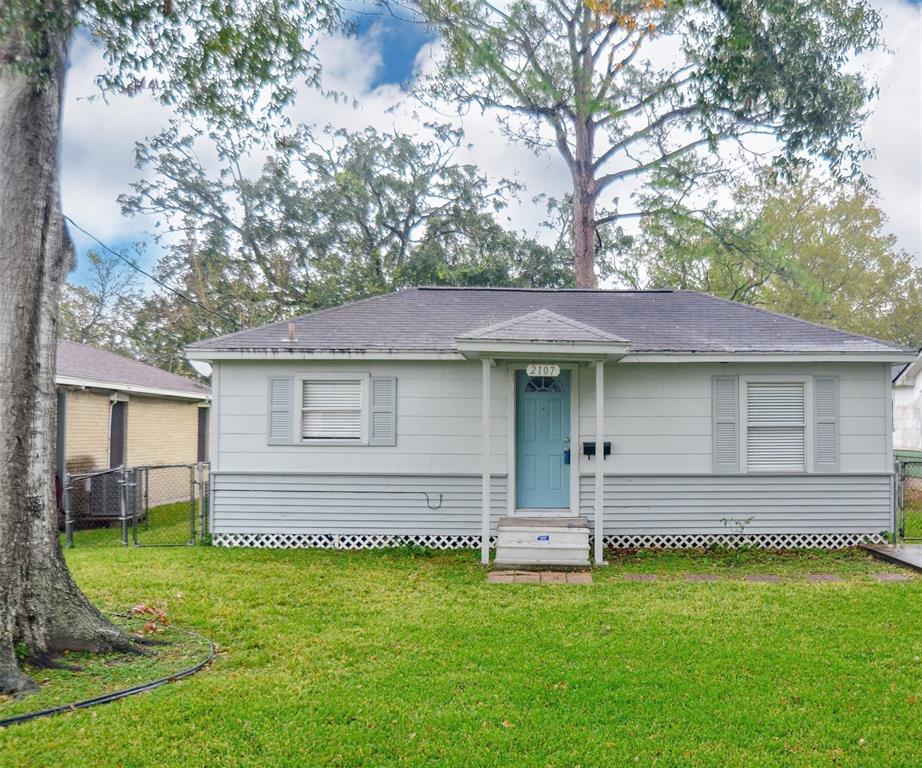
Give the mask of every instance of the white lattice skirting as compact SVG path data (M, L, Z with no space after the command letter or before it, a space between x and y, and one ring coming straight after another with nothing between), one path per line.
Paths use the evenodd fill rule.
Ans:
M675 549L704 548L714 546L733 548L750 547L773 549L795 549L802 548L839 549L852 547L866 543L886 543L881 534L836 533L780 534L741 535L721 534L698 534L694 535L666 534L613 535L602 537L605 548ZM289 549L296 548L312 548L352 550L394 548L415 545L441 550L458 549L479 549L481 538L477 535L402 535L380 534L305 534L289 533L267 534L218 534L213 535L213 544L220 547L237 548L241 547ZM490 547L495 546L495 537L490 537Z
M279 534L215 534L212 541L215 546L235 548L242 547L291 549L296 548L313 548L351 550L396 548L413 545L442 550L457 549L480 549L480 535L402 535L380 534L309 534L281 533ZM491 547L495 542L495 537L490 537Z
M838 549L854 547L866 543L885 543L884 537L879 534L830 533L792 534L777 533L740 535L724 534L699 534L693 535L651 534L602 536L605 548L672 549L705 548L714 546L731 548L752 547L771 549Z

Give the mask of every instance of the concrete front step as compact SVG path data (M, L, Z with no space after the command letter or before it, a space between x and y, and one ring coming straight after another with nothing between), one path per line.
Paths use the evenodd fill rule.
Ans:
M565 568L586 568L589 564L589 528L587 520L581 517L548 518L544 517L503 517L498 521L496 556L493 567L500 569L535 566Z

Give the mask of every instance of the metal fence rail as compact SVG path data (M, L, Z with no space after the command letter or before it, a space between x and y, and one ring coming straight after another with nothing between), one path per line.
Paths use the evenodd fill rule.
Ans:
M209 467L207 463L136 466L65 475L63 486L63 523L67 547L74 547L74 532L117 527L122 546L169 546L192 545L207 538Z

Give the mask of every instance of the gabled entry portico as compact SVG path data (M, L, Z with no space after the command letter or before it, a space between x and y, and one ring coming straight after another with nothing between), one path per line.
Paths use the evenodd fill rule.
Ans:
M579 506L578 482L571 482L571 473L576 474L579 442L578 415L570 406L574 375L580 363L588 362L595 366L595 432L596 456L603 457L604 431L604 363L622 359L629 351L630 341L543 309L497 324L481 328L456 339L458 350L468 358L482 360L482 507L481 558L484 565L489 564L490 510L490 487L492 369L498 360L508 364L513 373L514 423L508 428L515 437L510 450L508 495L516 501L509 518L500 519L497 561L510 566L516 561L503 558L503 528L516 530L514 556L532 565L577 565L572 549L573 531L579 527L561 518L572 518ZM596 564L602 564L603 482L603 460L596 461L594 526ZM529 375L527 363L554 365L554 376ZM553 515L559 510L558 517L546 519L542 530L542 515ZM531 373L549 372L537 364Z

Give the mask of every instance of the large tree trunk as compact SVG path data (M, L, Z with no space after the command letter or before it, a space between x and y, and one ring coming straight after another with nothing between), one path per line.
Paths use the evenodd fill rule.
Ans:
M572 212L575 281L578 288L596 288L598 284L595 269L596 238L595 209L597 195L596 184L592 167L593 149L592 131L587 121L577 121L575 132L574 166L572 172L574 186Z
M18 668L13 647L20 643L36 658L66 650L102 651L130 647L130 638L99 613L76 586L67 569L60 547L54 492L54 473L56 406L54 372L59 291L73 254L62 216L59 191L59 153L62 98L69 31L49 31L43 58L48 67L37 76L29 77L7 66L16 56L17 39L0 40L0 693L34 689L34 685Z

